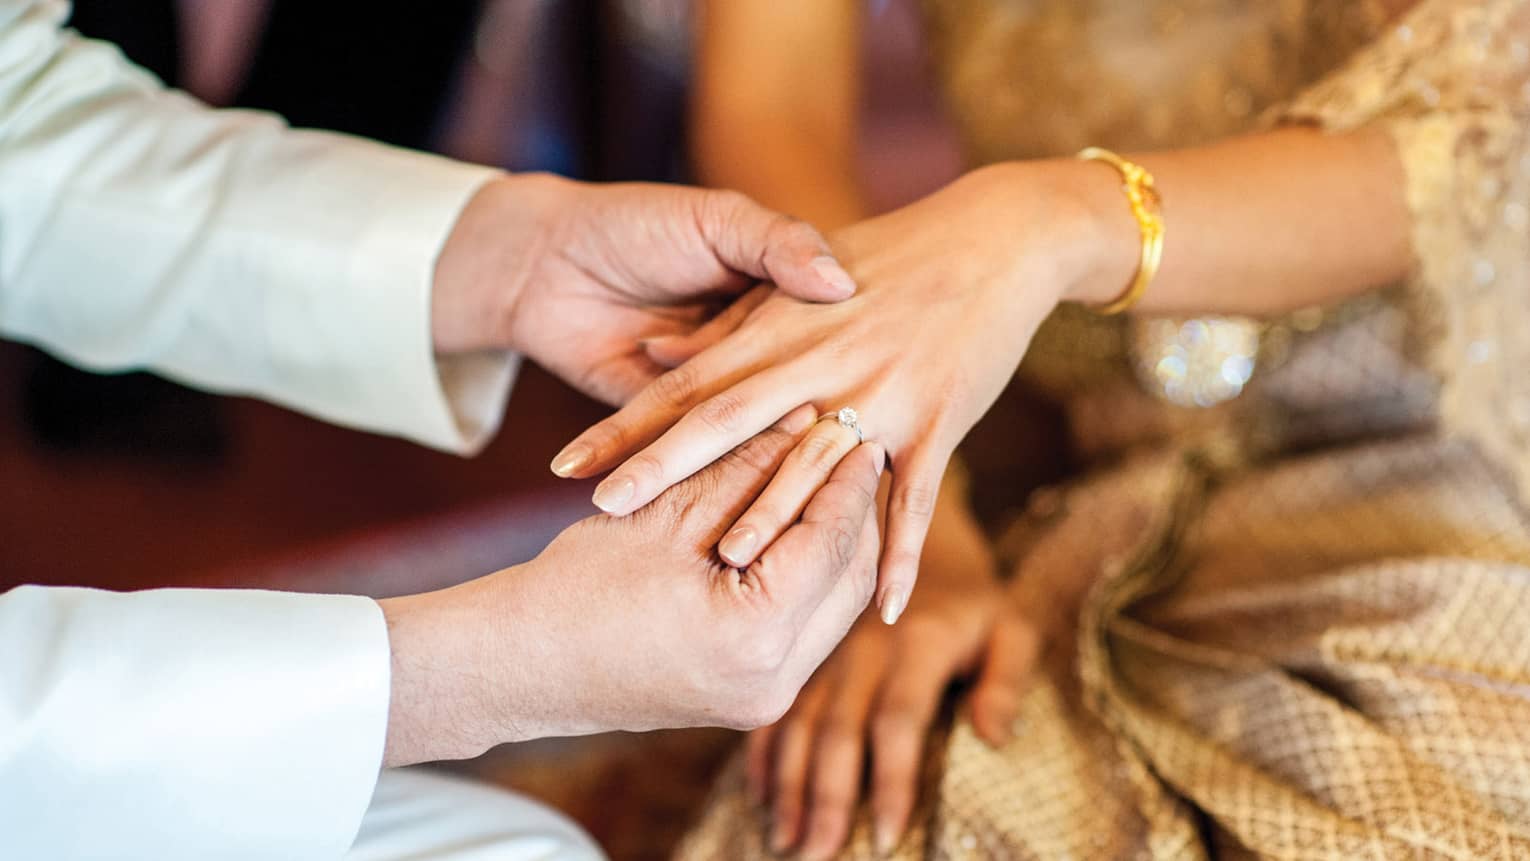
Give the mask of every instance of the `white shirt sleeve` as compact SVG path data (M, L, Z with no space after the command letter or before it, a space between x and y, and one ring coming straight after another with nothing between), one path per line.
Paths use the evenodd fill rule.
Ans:
M9 859L331 859L344 854L370 801L382 759L389 699L390 657L385 621L377 604L366 598L236 590L163 590L124 594L69 588L21 587L0 595L0 856Z
M265 398L340 424L401 436L464 454L483 444L497 426L515 369L515 357L499 354L438 359L432 353L429 314L434 262L463 205L495 171L335 134L293 130L268 113L208 109L128 63L115 48L60 28L69 8L63 0L0 0L0 334L28 341L95 369L148 368L198 387Z

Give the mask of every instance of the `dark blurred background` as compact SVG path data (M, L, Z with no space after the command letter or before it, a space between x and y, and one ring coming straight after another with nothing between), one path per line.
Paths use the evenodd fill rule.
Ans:
M455 583L531 557L566 524L591 512L588 485L553 480L545 465L562 443L605 412L533 367L521 372L500 438L478 459L464 461L395 441L331 427L258 402L198 394L147 374L91 375L16 344L0 344L0 591L20 583L136 588L170 585L254 586L385 595ZM516 170L546 170L589 180L686 181L685 111L693 14L688 0L435 0L431 3L346 0L76 0L73 23L82 33L116 42L132 59L212 104L273 110L297 125L344 131ZM724 740L718 734L659 735L639 746L619 739L547 744L494 754L469 768L533 791L572 810L620 858L655 856L689 815ZM957 156L925 83L916 17L906 0L868 6L865 174L871 194L888 206L933 187L956 170ZM654 754L665 757L674 782L622 806L609 803Z

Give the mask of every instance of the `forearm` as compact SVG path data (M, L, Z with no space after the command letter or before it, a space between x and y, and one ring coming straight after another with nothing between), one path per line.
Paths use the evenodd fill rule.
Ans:
M1226 141L1208 147L1129 157L1153 172L1164 201L1166 237L1162 269L1135 310L1143 313L1268 315L1334 301L1401 280L1411 268L1410 225L1401 165L1388 137L1376 132L1330 136L1311 129L1293 128ZM1050 180L1083 205L1074 209L1083 215L1073 236L1083 265L1062 298L1092 304L1106 303L1120 295L1135 274L1140 256L1140 232L1127 207L1118 174L1104 164L1068 160L1045 163Z
M792 126L792 121L758 123L754 117L726 116L710 118L697 133L696 160L702 183L708 186L742 191L768 207L807 221L824 230L830 230L862 220L869 212L848 145L827 143L809 130Z
M692 115L694 154L704 184L743 191L768 206L829 230L853 223L868 214L856 174L859 109L861 5L853 0L713 0L699 5L701 26L698 38Z

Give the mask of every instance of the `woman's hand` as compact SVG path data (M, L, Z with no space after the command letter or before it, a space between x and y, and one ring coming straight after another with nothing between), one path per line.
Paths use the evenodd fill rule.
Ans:
M1018 608L1002 591L985 550L937 547L934 535L922 575L932 581L911 602L903 623L889 629L867 614L811 680L782 720L749 735L746 748L748 789L756 803L770 806L770 845L776 853L798 848L806 859L831 858L845 843L862 790L862 774L870 774L867 792L878 851L887 852L901 839L917 799L929 731L948 687L958 679L975 679L969 701L973 725L982 738L995 746L1009 740L1024 683L1036 655L1038 639Z
M866 436L888 449L894 475L877 599L885 622L896 621L912 590L941 475L953 449L1002 391L1040 323L1075 286L1098 274L1091 230L1103 220L1072 193L1075 165L1008 164L975 171L923 201L840 232L832 244L860 287L856 297L833 305L808 305L781 295L751 294L743 310L695 333L650 344L650 355L662 364L685 363L660 377L619 412L579 436L553 461L560 476L586 476L620 464L594 493L597 506L616 515L631 513L801 403L814 403L823 413L854 406ZM820 432L809 436L757 502L738 521L719 549L732 565L746 565L787 527L853 441L854 434ZM1109 186L1110 172L1102 169L1088 176Z

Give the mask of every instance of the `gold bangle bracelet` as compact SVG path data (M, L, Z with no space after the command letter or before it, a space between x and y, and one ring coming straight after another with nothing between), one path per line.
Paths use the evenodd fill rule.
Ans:
M1132 214L1139 226L1141 234L1141 256L1135 277L1122 294L1110 303L1093 308L1100 315L1116 315L1128 310L1137 303L1146 292L1159 270L1164 246L1165 224L1162 215L1162 202L1153 177L1146 169L1106 149L1091 146L1080 152L1077 157L1082 160L1103 162L1114 168L1122 177L1124 191Z

